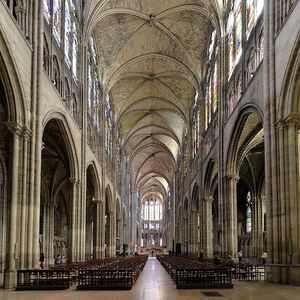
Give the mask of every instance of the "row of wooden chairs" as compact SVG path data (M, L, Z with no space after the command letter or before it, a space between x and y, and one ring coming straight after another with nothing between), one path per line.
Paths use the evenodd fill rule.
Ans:
M232 282L231 269L226 267L215 266L212 261L206 261L202 262L194 258L188 257L172 256L168 256L160 255L156 256L162 265L171 276L175 282L178 289L189 288L232 288L233 286Z
M60 289L67 289L73 284L77 284L77 289L130 289L137 279L147 261L148 256L133 256L135 257L115 258L110 258L67 264L51 266L48 270L18 270L17 281L17 290L37 290Z

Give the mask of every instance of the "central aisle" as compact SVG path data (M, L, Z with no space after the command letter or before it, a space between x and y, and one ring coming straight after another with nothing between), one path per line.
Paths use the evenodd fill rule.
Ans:
M299 299L300 287L295 287L284 285L278 285L261 282L234 282L234 289L212 290L205 291L218 291L224 297L208 297L202 293L206 290L177 290L175 285L170 276L161 265L156 258L150 257L132 290L126 291L77 291L75 286L65 291L36 291L20 292L4 290L0 290L0 300L86 300L155 300L215 300L219 299L228 300L251 300L255 299L266 300L290 300Z
M155 299L170 299L174 300L176 296L177 292L176 291L176 287L170 276L155 257L149 257L148 261L145 266L143 271L135 284L132 290L135 295L139 297L133 299L157 300ZM174 294L171 296L172 292Z

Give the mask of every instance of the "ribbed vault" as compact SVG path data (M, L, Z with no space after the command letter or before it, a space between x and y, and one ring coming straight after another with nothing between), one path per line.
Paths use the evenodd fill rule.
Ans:
M112 101L114 109L114 119L116 126L120 128L123 149L130 158L131 176L132 186L145 196L153 193L163 196L167 193L166 187L170 188L173 184L176 163L183 141L183 136L190 123L192 106L196 95L203 96L201 84L206 66L207 45L214 26L219 31L220 1L196 0L127 0L108 1L91 1L89 8L90 31L94 33L99 59L99 71L105 95L109 95Z

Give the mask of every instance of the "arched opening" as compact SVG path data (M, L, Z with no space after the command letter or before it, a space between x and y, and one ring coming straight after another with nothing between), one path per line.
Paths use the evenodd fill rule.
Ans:
M142 242L145 251L149 251L153 248L158 248L162 246L162 239L161 239L163 231L163 216L164 212L162 199L159 198L157 194L153 193L144 198L141 205L142 213L141 219L142 221L142 231L144 238Z
M208 257L219 256L220 252L220 229L219 210L218 187L218 167L215 161L211 160L208 165L207 171L205 176L204 187L205 194L204 199L202 203L202 212L204 221L202 234L203 238L202 246L204 251L204 254Z
M104 220L105 228L105 257L109 257L115 254L113 252L112 254L113 234L113 228L112 224L113 220L113 212L111 208L112 201L112 197L111 192L109 187L106 188L105 199L105 222Z
M89 166L87 170L86 183L86 239L85 248L86 260L92 259L96 257L96 244L97 222L97 203L100 201L97 199L95 183L95 175L92 166Z
M264 249L263 248L264 232L264 225L263 216L267 212L262 197L261 190L264 190L264 174L265 166L264 135L264 131L260 116L251 110L241 115L238 131L238 137L235 141L235 158L231 162L236 165L232 175L228 177L229 188L228 192L230 196L228 199L236 210L235 215L226 217L234 218L233 221L236 231L231 232L234 236L232 238L236 245L231 249L230 253L235 254L241 249L246 261L252 262L259 261Z
M189 253L189 245L188 224L188 214L189 216L188 207L188 200L189 199L185 198L183 210L182 221L183 219L182 226L182 240L183 246L182 244L183 252L186 255L190 254Z
M190 254L193 255L198 255L201 249L199 249L200 245L199 246L200 240L200 225L199 204L199 189L197 185L196 185L193 190L192 197L192 202L190 218L191 220L191 245Z
M4 282L3 274L5 269L7 269L6 251L7 239L7 227L9 219L8 216L8 185L7 185L9 181L8 176L8 171L10 154L10 143L9 132L5 124L7 120L7 101L4 88L0 79L0 287L2 287Z
M249 247L252 242L252 230L253 224L252 220L253 208L253 191L252 193L249 186L243 179L239 179L237 186L237 215L238 237L238 249L242 249L244 258L251 258L252 256L251 250Z
M220 228L219 211L219 207L218 190L218 186L215 186L215 190L214 188L213 193L212 214L212 236L213 254L214 258L215 256L219 257L220 255L221 242L220 235Z
M70 166L70 159L68 153L66 141L64 137L66 136L62 122L56 119L52 119L47 124L44 130L43 137L42 162L41 167L41 187L40 210L40 252L44 253L46 264L52 264L57 254L61 256L63 262L72 259L69 252L71 244L71 216L73 196L73 189L75 182L71 177Z
M119 256L121 255L121 237L122 223L121 225L122 219L122 212L121 208L120 201L121 200L117 199L116 204L116 255Z

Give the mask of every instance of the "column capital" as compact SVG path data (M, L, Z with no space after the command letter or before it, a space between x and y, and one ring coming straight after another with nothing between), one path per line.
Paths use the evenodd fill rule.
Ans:
M104 202L102 200L98 199L94 199L93 202L97 205L101 204Z
M19 123L15 122L7 122L5 123L7 127L12 134L17 134L18 136L22 136L23 132L23 128Z
M28 127L24 126L23 128L23 132L22 132L24 140L29 141L31 139L32 133L32 132Z
M288 126L288 127L293 126L300 128L300 113L290 113L287 117L278 121L276 125L277 125L278 128Z
M208 196L204 198L204 201L207 203L212 203L214 199L212 196Z
M229 181L230 180L239 181L240 177L236 174L235 173L231 174L225 175L225 178Z
M81 184L81 180L73 177L70 177L69 180L70 183L78 188L79 188Z

